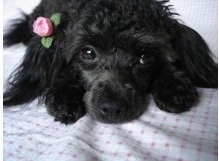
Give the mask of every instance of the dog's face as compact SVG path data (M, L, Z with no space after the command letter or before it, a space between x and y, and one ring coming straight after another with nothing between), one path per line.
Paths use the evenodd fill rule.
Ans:
M127 16L125 21L121 22L121 16L111 22L111 18L97 16L92 15L92 18L84 16L82 20L75 25L68 31L67 44L67 61L81 74L81 81L86 91L84 96L84 100L87 110L91 117L99 121L104 122L113 123L129 121L138 117L145 110L144 101L144 97L147 92L150 89L153 78L161 64L159 56L163 46L164 38L154 36L154 34L148 26L148 28L138 25L138 20L134 24ZM106 25L101 24L105 21ZM98 19L93 18L98 17ZM112 22L117 22L116 24Z
M119 48L113 48L113 50L106 50L98 48L95 46L87 46L81 48L78 55L78 60L77 67L80 71L83 83L86 90L84 97L84 101L86 105L88 113L95 119L105 122L119 122L128 121L132 119L137 118L144 110L143 102L144 95L150 86L153 76L154 72L157 68L157 59L156 53L144 53L144 51L139 51L139 54L133 53L135 51L129 51L123 50Z
M152 76L151 76L156 63L157 59L155 55L148 55L144 54L141 56L135 56L133 53L119 49L114 49L114 51L102 51L94 47L85 47L80 50L79 57L80 60L78 65L81 72L82 77L86 90L84 98L88 113L95 119L105 122L119 122L128 121L132 119L136 118L142 113L144 109L143 102L144 95L150 84Z

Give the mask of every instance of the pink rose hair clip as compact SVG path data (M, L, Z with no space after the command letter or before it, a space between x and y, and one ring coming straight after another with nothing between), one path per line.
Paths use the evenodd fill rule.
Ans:
M51 44L52 46L53 38L54 40L53 34L56 28L57 28L61 21L61 14L59 13L55 13L50 18L41 17L41 16L36 19L33 24L33 32L42 37L41 41L42 45L46 48L50 48Z

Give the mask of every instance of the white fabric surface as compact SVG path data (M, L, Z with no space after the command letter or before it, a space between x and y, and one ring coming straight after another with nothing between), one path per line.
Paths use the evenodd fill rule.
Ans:
M182 20L187 25L191 27L201 34L202 37L207 41L210 48L215 56L218 56L218 1L216 0L170 0L171 4L173 4L176 12L180 14L180 17L176 17Z
M98 123L89 118L87 115L74 124L66 126L54 121L52 117L47 114L44 107L38 106L36 102L23 106L19 106L9 109L4 109L4 138L3 142L4 148L4 160L11 161L52 161L56 160L63 161L127 161L216 161L218 157L217 148L218 139L217 120L218 108L218 94L216 89L198 89L200 93L200 101L188 112L178 115L167 113L159 110L149 94L148 108L140 118L129 123L118 125L110 125ZM183 21L194 26L207 40L215 55L217 54L217 19L216 0L207 1L203 0L195 0L191 1L187 0L174 0L173 2L176 6L176 11L181 13ZM31 0L27 1L19 0L4 0L4 23L10 19L19 16L17 8L21 8L26 12L30 13L33 7L37 5L39 1ZM25 48L22 44L4 50L4 81L19 62L23 55Z

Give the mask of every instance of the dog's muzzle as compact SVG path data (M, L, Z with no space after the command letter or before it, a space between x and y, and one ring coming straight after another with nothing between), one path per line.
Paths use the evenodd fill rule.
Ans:
M127 84L129 83L122 84L118 82L114 81L106 81L102 82L99 82L92 87L90 91L86 92L85 97L84 95L84 100L86 104L87 110L91 117L101 122L110 123L119 123L126 122L132 120L136 118L141 114L142 110L141 110L143 95L138 92L132 84Z

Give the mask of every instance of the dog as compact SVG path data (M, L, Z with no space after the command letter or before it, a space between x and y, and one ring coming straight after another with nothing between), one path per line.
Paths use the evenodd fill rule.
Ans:
M178 14L173 11L167 0L160 1L152 0L50 0L42 0L30 15L24 14L22 19L16 19L13 24L4 35L4 46L8 47L21 42L27 46L26 52L22 62L9 78L3 101L4 107L22 104L30 102L37 98L46 105L48 113L54 117L56 121L66 124L74 123L87 113L94 120L105 123L123 123L139 118L145 110L144 102L146 95L151 94L157 106L162 110L173 113L180 113L188 110L198 101L198 93L195 87L218 88L218 67L208 46L201 36L194 30L173 17ZM48 19L57 12L60 19L54 21L52 25L53 34L44 36L37 35L32 26L36 26L36 21L39 17Z

